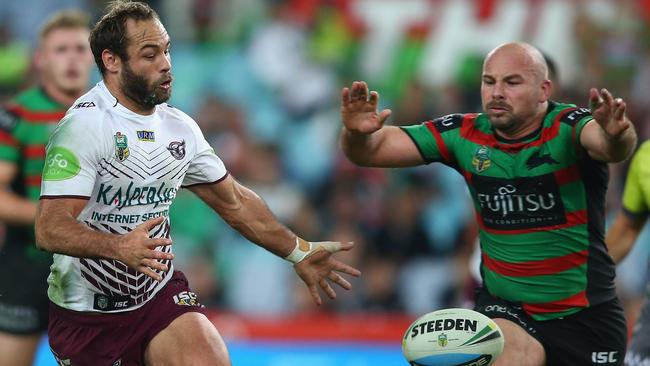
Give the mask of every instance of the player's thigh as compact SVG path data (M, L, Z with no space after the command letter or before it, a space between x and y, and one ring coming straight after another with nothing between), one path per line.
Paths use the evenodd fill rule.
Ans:
M40 340L41 336L40 334L30 335L15 335L0 331L0 359L0 366L32 366L34 355Z
M180 316L173 321L150 341L145 351L145 364L159 366L193 365L230 366L230 359L225 344L217 330L204 314L196 312L188 312Z
M509 320L501 318L493 319L500 328L504 336L505 343L503 352L497 359L493 366L510 366L514 365L523 366L544 366L546 362L545 351L541 343L529 334L520 326Z

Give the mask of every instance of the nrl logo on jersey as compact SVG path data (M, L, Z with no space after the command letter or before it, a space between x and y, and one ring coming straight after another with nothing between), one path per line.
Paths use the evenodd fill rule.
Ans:
M115 156L119 161L123 161L127 159L129 155L128 140L125 135L118 131L114 136L115 142Z
M484 145L480 145L475 152L472 160L472 164L477 172L481 172L487 169L491 166L490 151L488 147Z

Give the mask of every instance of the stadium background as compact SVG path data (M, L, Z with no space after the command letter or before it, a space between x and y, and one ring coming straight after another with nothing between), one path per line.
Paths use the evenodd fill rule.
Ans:
M176 267L183 269L229 346L234 364L242 366L327 365L405 365L400 353L400 336L410 321L422 313L445 307L471 306L473 280L469 258L476 243L472 207L460 176L439 164L415 169L385 170L355 168L343 158L336 142L340 124L338 106L340 88L356 80L365 80L381 94L383 104L393 109L392 123L415 123L448 113L480 111L479 90L481 59L488 50L505 41L524 40L537 46L557 63L559 82L556 99L586 105L588 87L605 87L628 101L628 111L642 138L650 137L650 124L646 122L650 106L650 0L286 0L161 0L148 2L158 11L171 36L174 90L170 103L193 115L233 175L259 193L281 220L307 240L354 240L358 247L341 257L362 270L363 277L353 282L354 290L317 309L288 264L240 238L188 192L181 192L171 210ZM40 24L51 12L71 7L88 11L95 20L107 2L99 0L23 0L0 2L0 102L35 82L31 57ZM645 287L649 238L647 234L619 270L619 291L632 322ZM618 210L626 163L613 165L607 206L610 214ZM36 365L55 364L44 343Z

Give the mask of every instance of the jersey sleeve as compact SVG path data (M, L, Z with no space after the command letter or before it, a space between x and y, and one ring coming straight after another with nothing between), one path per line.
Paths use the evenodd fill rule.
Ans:
M563 126L569 126L560 128L567 128L567 135L569 135L569 128L570 130L570 140L575 152L580 156L583 156L585 151L580 142L580 136L586 124L593 120L591 112L588 108L578 108L572 104L564 104L560 106L564 109L569 111L560 111L560 121Z
M441 162L448 165L453 163L454 159L453 154L453 149L458 136L456 130L460 128L463 120L464 116L460 114L452 114L430 121L425 122L419 125L405 126L401 129L406 132L416 145L426 163L437 162Z
M574 134L575 138L574 143L575 144L579 145L580 143L579 137L581 134L583 129L586 125L589 122L593 120L592 114L588 110L584 112L584 114L579 120L574 127Z
M625 185L623 196L623 206L624 212L633 218L646 218L650 209L649 205L650 201L650 142L646 142L638 151L633 158L629 168Z
M96 125L101 122L87 114L78 115L70 112L59 123L52 135L46 148L46 155L41 186L41 198L61 196L76 197L90 197L93 190L102 149L105 145L101 139L102 127ZM89 128L90 124L95 124L96 128Z
M221 159L216 154L214 150L205 139L197 124L192 120L190 124L195 139L196 147L196 153L190 163L182 183L182 187L186 187L199 184L215 183L221 180L227 176L227 171Z
M18 161L20 153L18 140L15 138L13 133L19 122L19 117L8 110L0 107L0 160L14 163Z

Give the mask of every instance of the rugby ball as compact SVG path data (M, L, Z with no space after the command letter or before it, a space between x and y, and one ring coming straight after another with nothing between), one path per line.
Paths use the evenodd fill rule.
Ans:
M469 309L455 308L448 308L428 313L418 318L409 326L404 335L402 345L402 350L405 357L411 366L487 366L493 363L503 350L504 340L501 330L493 320L482 314Z

